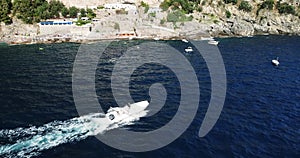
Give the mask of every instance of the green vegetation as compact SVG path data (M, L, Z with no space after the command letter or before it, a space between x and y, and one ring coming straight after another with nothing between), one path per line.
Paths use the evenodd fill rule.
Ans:
M198 9L198 5L199 1L197 0L192 1L186 0L165 0L160 4L160 8L164 11L168 10L171 6L173 10L181 10L186 14L188 14L193 12L193 10L197 10Z
M227 18L230 18L231 16L231 12L227 10L226 11L225 13Z
M69 8L69 17L72 18L76 18L79 12L79 9L73 6Z
M99 9L104 9L105 7L101 5L100 5L96 8Z
M144 11L144 13L147 13L149 10L149 5L146 3L142 1L141 2L141 6L145 8Z
M6 24L10 24L12 21L11 17L9 16L11 12L12 6L11 0L0 0L0 22L4 22Z
M120 31L120 27L119 23L115 23L114 25L114 29Z
M237 5L237 0L223 0L225 4L226 3L227 4L231 3L235 5L236 3Z
M156 13L154 12L147 14L151 17L156 17Z
M203 7L201 6L200 5L197 9L198 12L202 12L203 11Z
M87 24L92 22L89 20L86 21L79 19L76 23L77 26L81 26Z
M67 17L69 14L69 9L65 7L64 7L61 12L61 13L63 17Z
M13 15L15 15L24 22L27 23L31 24L35 22L39 22L39 21L48 19L53 18L59 18L60 16L59 14L65 6L62 2L55 0L50 1L49 3L45 0L15 0L13 3L13 8L12 6L13 11Z
M168 13L167 17L167 21L170 22L176 23L177 22L183 22L190 21L194 18L191 16L186 16L183 11L177 10L174 11L169 13Z
M239 8L239 10L242 10L247 12L251 12L252 8L252 7L249 3L248 1L244 1L244 0L240 3Z
M160 8L164 11L167 11L170 6L171 5L169 1L165 0L160 4Z
M160 24L163 25L166 21L166 19L164 17L162 20L161 18Z
M51 18L59 18L60 16L59 14L65 6L64 5L63 3L57 0L51 0L49 3L49 11L48 9ZM47 4L46 2L45 4Z
M277 7L278 10L280 14L290 14L294 15L296 14L295 7L291 5L290 5L287 3L282 3L278 2L276 7Z
M92 9L79 9L75 7L66 8L64 4L58 0L50 0L49 2L46 0L14 0L12 4L10 0L0 0L0 22L4 22L5 24L9 24L12 22L11 17L15 16L19 19L20 19L25 23L30 24L53 18L61 18L61 16L65 17L76 18L79 12L81 13L81 17L87 16L90 19L95 17L96 15L93 11Z
M93 11L92 9L88 8L86 10L86 16L90 19L97 17L96 16L96 15Z
M264 1L260 6L259 9L264 9L273 10L274 5L274 3L275 5L274 0L268 0Z
M86 17L86 10L83 8L81 8L80 11L80 16L82 17Z

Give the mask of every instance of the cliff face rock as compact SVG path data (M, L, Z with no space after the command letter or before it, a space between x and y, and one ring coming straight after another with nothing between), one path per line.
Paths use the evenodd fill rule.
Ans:
M239 36L250 36L254 34L254 28L252 23L250 22L248 22L240 18L236 18L233 23L233 25L231 29L232 33Z
M259 34L291 34L300 35L300 16L299 12L300 10L298 5L295 5L296 15L286 14L279 14L278 10L276 10L275 6L277 1L275 1L274 7L272 10L264 9L259 9L259 2L261 3L262 1L258 1L256 2L252 1L248 1L252 7L252 12L246 12L238 9L237 4L236 6L230 5L225 7L225 9L231 12L232 16L231 18L232 26L230 29L232 34L236 35L247 36ZM226 28L226 23L222 25ZM289 4L294 4L293 2Z
M225 4L225 0L199 0L198 4L202 7L202 12L195 11L191 15L195 18L190 22L178 22L175 24L171 22L167 22L161 25L159 21L167 19L167 15L172 11L171 7L169 10L162 13L156 13L156 17L149 18L149 13L144 13L142 7L138 8L138 20L134 22L139 24L133 25L131 22L128 27L125 27L126 23L122 24L122 29L127 30L124 28L138 27L136 26L146 24L166 27L172 29L180 34L191 34L199 32L206 32L213 36L250 36L258 34L293 34L300 35L300 8L299 6L300 0L274 0L273 9L260 9L260 5L267 0L237 0L237 4L231 4L233 3ZM165 0L102 0L98 1L92 0L61 0L66 6L87 7L94 7L110 3L131 3L139 7L142 1L149 4L150 8L156 8ZM295 7L296 13L295 15L287 14L279 14L278 9L275 5L279 2L283 3L285 2ZM239 8L242 1L247 1L251 7L251 11L245 11ZM225 13L230 12L230 17ZM120 19L116 21L122 23ZM116 19L115 17L111 17L111 19ZM130 19L126 21L132 21Z

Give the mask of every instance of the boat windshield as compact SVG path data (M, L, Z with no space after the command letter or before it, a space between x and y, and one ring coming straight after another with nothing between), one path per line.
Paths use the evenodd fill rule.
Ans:
M112 114L110 114L109 117L110 120L112 120L116 117Z

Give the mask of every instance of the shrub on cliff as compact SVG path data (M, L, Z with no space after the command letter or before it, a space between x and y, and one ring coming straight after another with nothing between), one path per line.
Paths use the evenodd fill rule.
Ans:
M164 11L168 10L168 9L171 5L170 1L166 0L165 0L160 4L160 8Z
M237 5L237 0L223 0L225 4L226 3L227 4L231 3L235 5L236 3Z
M227 18L230 18L231 16L231 12L227 10L226 11L225 13Z
M89 19L95 18L96 17L96 13L94 13L92 9L88 8L86 10L86 14Z
M142 1L141 2L141 6L144 7L144 13L147 13L149 9L150 8L148 4Z
M274 3L275 5L274 0L268 0L264 1L260 6L259 9L266 9L273 10L274 5Z
M194 18L191 16L186 16L184 12L179 10L175 10L177 11L171 12L167 15L167 21L170 22L176 23L177 22L183 22L190 21Z
M248 1L242 1L239 6L239 10L242 10L247 12L251 12L252 8L252 7L249 3Z
M198 6L198 4L197 0L194 2L195 1L183 0L164 0L160 5L160 9L161 7L163 11L169 10L167 9L171 7L174 10L181 10L185 13L188 14L193 12L193 10L196 10Z
M4 22L6 24L10 24L12 21L9 15L10 15L12 6L11 0L0 0L0 22Z
M277 4L277 8L280 14L290 14L295 15L296 11L295 12L295 7L291 5L290 5L287 3L282 3L278 2Z

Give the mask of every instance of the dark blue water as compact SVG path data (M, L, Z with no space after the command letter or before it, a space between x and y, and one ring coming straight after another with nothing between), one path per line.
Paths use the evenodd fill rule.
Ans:
M284 36L260 36L251 38L242 38L220 39L219 49L223 57L227 75L227 93L224 108L217 123L209 134L202 138L198 138L198 131L209 103L211 87L209 72L203 58L197 54L184 54L194 68L199 79L201 93L199 109L195 119L186 132L175 141L164 148L143 153L136 153L121 151L108 146L92 136L62 142L58 145L47 148L47 144L39 147L46 149L39 151L35 148L32 152L38 152L37 157L186 157L300 157L300 151L300 59L300 37ZM0 147L10 145L28 138L34 138L34 134L20 134L22 130L8 136L2 131L6 129L13 129L21 127L25 129L33 126L40 127L50 122L57 121L52 127L62 124L73 124L68 120L78 116L74 103L72 93L72 70L79 44L53 44L49 45L0 46L0 124ZM131 75L130 90L133 100L138 101L150 98L148 91L150 86L154 83L162 83L166 88L168 94L166 103L160 112L151 117L142 119L137 123L126 128L136 131L147 131L157 129L170 121L178 108L180 99L180 85L175 74L163 65L151 63L140 67ZM130 46L139 44L145 41L119 41L110 45L99 61L96 73L96 89L99 101L105 110L112 106L116 106L110 86L110 78L114 64L113 59L117 60ZM166 41L172 46L181 51L188 45L179 41ZM280 67L275 67L271 64L271 60L279 56ZM49 129L35 133L42 136L49 134ZM0 156L15 156L19 151L15 151ZM39 47L43 47L45 51L39 51Z

